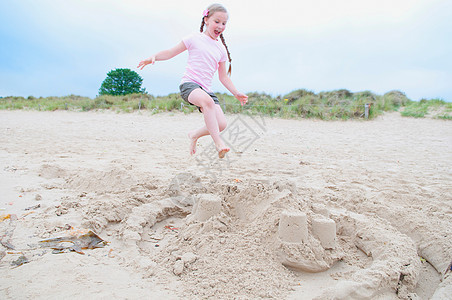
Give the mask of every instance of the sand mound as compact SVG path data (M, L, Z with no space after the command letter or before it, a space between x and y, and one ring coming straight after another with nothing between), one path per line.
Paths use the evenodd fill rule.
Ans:
M38 172L39 176L40 176L47 179L62 178L66 177L67 173L64 169L57 165L43 164L39 170Z
M95 192L100 194L105 193L120 193L131 189L136 182L132 172L129 170L118 168L113 168L106 171L102 171L91 169L84 169L78 171L67 179L66 187L72 189L83 192Z
M137 206L121 224L121 237L126 242L136 241L138 253L147 257L152 257L153 266L161 266L159 278L170 278L175 275L185 285L181 296L198 299L212 297L227 298L231 293L240 298L249 296L278 298L295 289L296 271L321 272L328 270L338 261L357 265L358 252L363 251L370 260L355 272L336 273L337 287L324 291L321 297L344 299L370 299L387 292L397 293L401 297L407 297L416 286L419 264L416 248L411 239L399 232L379 218L372 218L344 211L338 211L311 204L308 197L299 194L294 182L251 182L224 186L212 190L208 193L191 195L195 205L191 208L179 205L169 198ZM278 231L281 218L287 211L303 212L307 219L307 239L300 242L285 242ZM313 225L320 220L329 220L338 226L333 244L324 247L318 234L314 234Z

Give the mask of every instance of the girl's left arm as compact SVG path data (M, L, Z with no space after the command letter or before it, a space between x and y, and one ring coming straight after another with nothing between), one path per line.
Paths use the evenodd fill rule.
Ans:
M242 106L247 103L248 97L248 96L238 91L227 74L226 68L226 64L225 62L221 62L220 61L218 70L219 78L220 82L241 102Z

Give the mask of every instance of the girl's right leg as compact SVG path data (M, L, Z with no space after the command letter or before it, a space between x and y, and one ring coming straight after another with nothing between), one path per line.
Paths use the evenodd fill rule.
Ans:
M199 138L210 134L206 126L204 126L200 128L189 132L188 136L190 139L190 154L192 155L196 153L196 145L197 141ZM216 104L215 103L216 115L219 127L219 131L221 132L226 128L227 124L227 122L223 112L220 105Z
M224 143L220 136L220 124L223 130L226 126L224 116L221 109L206 92L199 88L192 91L189 96L188 99L189 102L197 106L201 107L204 117L205 124L205 128L201 128L193 133L191 137L193 145L191 145L191 149L192 155L194 152L194 147L198 138L204 135L210 134L214 142L220 158L223 158L226 153L230 150ZM219 113L217 106L220 108L221 113Z

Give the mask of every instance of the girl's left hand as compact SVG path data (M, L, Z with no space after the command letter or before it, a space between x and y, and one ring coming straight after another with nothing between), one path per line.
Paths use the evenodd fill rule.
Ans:
M248 100L248 96L239 92L240 93L238 93L234 96L240 101L242 106L246 104Z

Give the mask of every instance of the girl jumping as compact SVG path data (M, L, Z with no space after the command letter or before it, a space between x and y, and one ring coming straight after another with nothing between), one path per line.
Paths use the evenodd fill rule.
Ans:
M248 96L238 91L235 87L230 78L231 70L231 57L225 42L223 35L228 19L228 14L225 8L219 4L212 4L204 11L200 29L200 33L193 34L184 39L174 47L166 50L161 51L150 57L140 62L138 66L141 70L148 64L153 64L157 61L167 60L172 58L186 50L188 50L189 55L186 70L181 81L180 90L182 98L189 103L198 107L204 116L205 126L193 131L189 132L190 144L190 154L193 155L196 151L196 143L199 138L210 134L214 142L220 159L230 150L225 144L220 136L220 132L226 128L227 123L217 97L210 89L214 73L218 70L219 80L243 105L247 103ZM226 69L226 60L229 59L229 69L227 73Z

